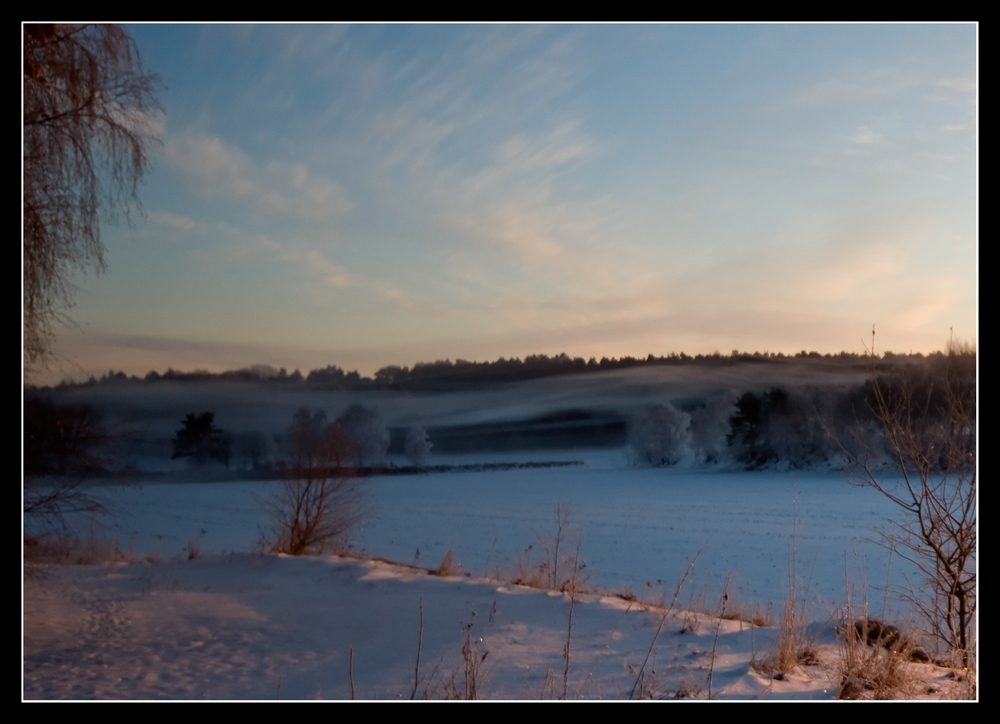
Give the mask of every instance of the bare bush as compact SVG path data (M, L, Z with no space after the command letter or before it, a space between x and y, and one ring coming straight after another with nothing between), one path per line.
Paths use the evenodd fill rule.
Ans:
M319 410L313 415L303 407L295 416L289 429L292 463L282 468L283 478L279 491L263 503L270 520L273 538L269 543L270 551L293 555L316 554L346 546L349 532L362 524L366 515L366 502L363 486L363 479L349 475L342 466L343 462L354 453L354 448L345 430L340 425L327 423L325 414Z
M871 407L882 428L883 442L897 477L879 473L878 441L858 435L852 450L843 450L851 465L852 483L873 488L893 502L905 516L881 533L886 546L913 564L923 577L923 589L904 591L927 623L927 632L957 653L967 667L974 639L977 592L976 563L977 546L976 383L976 354L973 346L949 342L947 353L937 365L903 367L880 373L875 366L873 329L871 386Z

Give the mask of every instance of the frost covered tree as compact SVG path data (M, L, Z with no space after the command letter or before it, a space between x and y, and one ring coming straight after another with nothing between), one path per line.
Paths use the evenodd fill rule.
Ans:
M701 451L707 461L716 461L722 458L727 448L727 440L731 427L731 419L736 412L737 392L730 390L708 400L704 406L697 409L691 414L692 447Z
M359 467L365 467L381 462L385 460L390 441L390 434L381 415L376 411L359 404L351 404L338 421L343 425L348 437L354 445L354 453Z
M423 466L426 462L433 444L429 441L427 431L421 426L412 426L406 430L405 445L405 451L408 458L414 466Z
M751 470L778 463L800 468L805 468L828 459L831 454L831 444L823 418L832 416L833 402L827 393L822 394L817 390L802 388L787 389L774 387L758 396L748 391L737 400L729 441L733 457Z
M675 465L689 449L691 441L691 416L670 404L670 403L654 405L644 412L633 417L628 427L628 445L636 462L657 467Z
M775 403L774 399L767 410L765 434L778 461L785 461L793 467L806 468L829 458L832 452L829 437L824 428L822 419L826 413L819 410L826 401L817 390L805 388L793 388Z

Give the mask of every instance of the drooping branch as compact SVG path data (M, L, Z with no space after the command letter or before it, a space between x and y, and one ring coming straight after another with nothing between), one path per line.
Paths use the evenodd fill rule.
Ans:
M24 53L23 80L23 215L23 324L25 360L30 367L44 361L56 322L64 320L64 310L72 305L71 272L88 268L103 271L104 261L99 212L112 221L123 211L128 219L133 208L141 209L136 190L147 168L149 146L157 141L153 119L162 110L154 95L160 79L144 71L135 43L123 28L111 25L25 25L23 31Z

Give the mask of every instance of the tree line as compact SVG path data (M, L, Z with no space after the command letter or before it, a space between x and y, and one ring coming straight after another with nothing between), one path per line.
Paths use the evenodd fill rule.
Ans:
M423 463L430 449L428 436L438 437L442 451L465 445L469 450L530 443L530 447L560 444L564 446L628 446L637 463L659 466L671 465L688 453L707 463L722 462L753 471L781 463L801 469L837 459L852 444L854 430L864 430L869 444L885 451L886 445L877 433L878 392L895 396L903 380L918 387L928 406L923 416L938 427L944 425L944 370L960 371L965 384L975 386L976 358L972 352L903 362L880 359L879 388L870 379L862 384L785 387L777 385L762 389L731 390L700 401L658 404L636 410L592 415L586 411L551 413L543 419L515 420L483 426L401 430L394 432L397 452L405 452L417 466ZM56 405L48 394L25 395L25 472L60 475L93 472L101 456L87 451L97 449L104 435L96 411L84 405ZM221 430L212 412L189 413L173 441L173 457L203 463L211 461L239 469L259 469L279 462L285 443L258 431ZM376 411L354 404L335 420L356 443L359 466L385 462L390 440L389 428ZM309 384L308 378L295 383Z
M656 366L724 366L748 363L773 364L791 361L842 365L846 367L865 367L873 361L866 355L848 352L834 354L802 351L795 354L764 352L741 352L734 350L728 356L719 353L688 355L683 352L659 356L590 359L572 358L564 353L550 357L544 354L530 355L524 358L500 358L493 362L474 362L461 359L417 363L412 367L392 365L381 368L370 377L332 365L311 370L308 374L262 364L215 373L206 370L180 371L169 368L162 374L154 370L141 377L111 370L100 378L92 376L85 382L62 382L57 389L129 383L185 382L225 382L303 384L341 390L432 390L455 386L511 382L592 372ZM940 362L944 357L943 352L898 354L886 351L877 360L883 366L909 362Z

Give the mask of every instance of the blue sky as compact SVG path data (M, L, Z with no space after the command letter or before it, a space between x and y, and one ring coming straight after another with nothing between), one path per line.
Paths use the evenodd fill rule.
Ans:
M977 27L960 25L262 25L129 25L146 67L163 77L162 140L140 192L147 216L132 228L103 225L107 273L76 276L75 327L59 332L54 378L114 370L229 369L259 363L307 370L333 363L369 375L381 366L449 358L480 360L540 353L590 357L744 350L858 352L876 322L880 349L927 351L942 348L949 334L974 341L977 321Z

